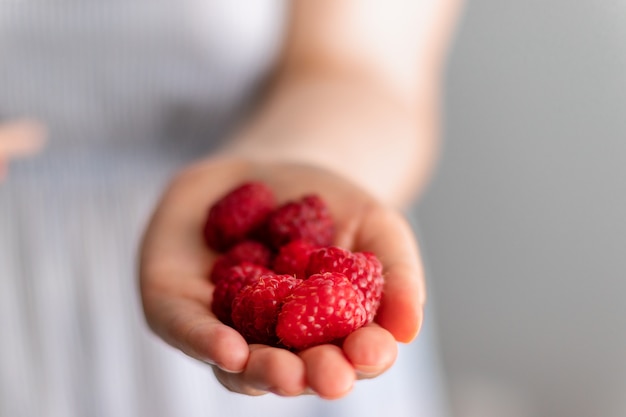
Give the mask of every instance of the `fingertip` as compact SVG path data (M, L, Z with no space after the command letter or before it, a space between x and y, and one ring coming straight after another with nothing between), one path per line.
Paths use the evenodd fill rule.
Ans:
M226 372L233 373L239 373L244 370L249 357L249 348L246 342L240 334L235 330L221 323L207 323L202 325L196 326L189 331L188 338L188 344L195 356L207 363L214 365Z
M233 329L224 325L219 325L219 329L215 338L213 358L215 358L215 364L223 370L227 372L238 373L243 371L249 358L249 347L241 335ZM224 336L219 336L222 331Z
M397 342L404 343L410 343L416 338L420 331L423 319L422 308L402 309L404 316L398 316L394 308L380 308L382 310L375 320L380 326L388 330L393 336ZM398 319L398 317L404 317L404 321Z
M423 305L421 301L423 291L421 286L418 281L401 279L394 274L402 274L402 271L395 271L390 273L386 278L381 304L376 315L375 320L380 326L388 330L394 337L396 341L404 343L409 343L416 337L420 330L423 318Z
M300 395L306 390L306 371L304 363L301 358L288 350L276 348L265 345L250 345L250 357L246 369L247 378L250 385L258 389L266 390L278 395L288 397Z
M330 400L342 398L348 394L353 388L356 378L355 370L339 347L332 345L321 345L306 350L300 353L306 367L307 381L308 385L316 394L322 398Z
M397 358L398 350L396 341L391 333L375 324L370 325L357 330L348 336L344 342L343 349L347 357L351 362L360 378L370 378L381 374L391 367Z

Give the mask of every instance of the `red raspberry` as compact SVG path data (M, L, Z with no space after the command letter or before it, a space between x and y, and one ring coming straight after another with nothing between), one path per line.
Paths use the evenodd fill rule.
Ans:
M247 240L235 245L224 254L217 258L213 266L210 277L211 281L215 283L219 282L224 276L228 275L230 267L240 264L243 262L248 262L265 267L269 267L271 260L271 250L261 243L255 241Z
M278 315L284 299L302 281L289 275L263 275L256 283L244 287L234 299L232 306L232 319L235 327L244 337L248 343L259 343L276 346L278 342L275 329Z
M314 274L297 287L285 298L283 306L278 318L276 333L281 343L288 347L300 350L316 345L327 343L346 336L364 324L366 314L362 305L358 301L358 294L346 276L339 273Z
M309 262L310 255L320 247L303 240L295 240L281 247L273 263L273 268L276 273L292 275L301 279L306 279L306 269Z
M219 200L210 208L204 229L204 237L209 247L217 251L223 251L255 234L264 223L275 206L275 199L273 193L265 184L258 182L250 182L242 185L229 192Z
M220 280L216 285L213 293L212 310L216 317L225 324L232 325L232 320L231 316L233 300L241 289L247 285L253 284L262 276L266 274L274 274L270 270L264 267L247 262L244 262L239 265L234 266L229 269L229 273Z
M354 287L359 293L359 299L367 313L367 324L372 321L380 304L384 283L381 264L374 254L367 252L361 252L353 253L347 250L337 247L328 247L317 250L311 254L307 270L307 275L330 272L336 272L344 274L348 277Z
M329 211L323 200L318 196L314 195L310 195L302 198L301 200L288 202L276 209L270 216L268 222L268 230L269 238L274 247L278 248L292 241L300 239L319 246L327 246L332 243L334 236L334 223Z

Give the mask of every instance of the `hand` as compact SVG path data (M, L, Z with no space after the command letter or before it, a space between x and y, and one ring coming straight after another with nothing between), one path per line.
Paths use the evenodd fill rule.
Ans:
M329 172L308 166L285 164L257 164L233 159L219 159L203 162L186 170L173 181L160 202L147 229L141 249L140 266L141 293L145 315L151 328L168 343L198 360L211 364L219 381L229 390L249 395L259 395L268 392L289 396L312 392L324 398L339 398L348 393L357 379L377 377L392 365L397 355L397 341L409 343L417 334L421 324L425 293L422 268L418 250L410 228L396 211L382 205L356 186ZM201 231L209 206L223 194L240 183L248 180L259 180L268 184L275 192L279 202L297 198L307 193L316 192L326 200L337 225L336 244L353 250L374 252L382 261L386 278L383 299L375 321L348 336L342 346L324 345L313 347L296 354L287 350L261 345L248 345L239 333L217 320L210 310L214 285L208 280L208 272L216 256L204 244Z
M41 149L45 135L42 127L34 121L21 120L15 121L0 125L0 181L6 176L7 166L7 161L11 158L29 155L35 153Z

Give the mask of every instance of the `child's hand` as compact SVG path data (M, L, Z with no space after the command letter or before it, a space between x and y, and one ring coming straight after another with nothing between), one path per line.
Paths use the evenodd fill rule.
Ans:
M177 177L164 195L147 229L141 251L140 270L141 290L144 310L150 327L166 341L192 357L211 364L219 381L229 390L249 395L259 395L269 391L280 395L293 396L312 391L323 398L337 398L348 394L356 379L375 377L389 368L397 357L397 341L410 342L420 329L425 293L421 261L410 227L397 212L380 204L359 188L331 173L311 167L285 164L256 164L235 160L214 160L195 165ZM342 347L327 345L313 347L296 354L287 350L261 345L248 345L238 332L217 320L211 311L213 285L207 277L216 256L204 245L202 229L210 205L226 192L242 182L251 180L263 181L274 190L280 203L310 193L317 193L327 202L337 225L336 244L353 250L374 252L383 263L386 282L382 302L374 323L360 329L348 336Z
M45 135L42 127L37 123L30 121L23 120L21 121L16 121L0 124L0 182L6 175L8 160L14 157L26 156L37 152L42 147Z

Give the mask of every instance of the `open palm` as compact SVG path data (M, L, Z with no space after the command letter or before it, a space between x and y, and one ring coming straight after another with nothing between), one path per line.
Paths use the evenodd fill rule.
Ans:
M151 328L168 343L195 358L211 364L219 381L229 390L249 395L257 395L269 392L289 396L312 392L324 398L338 398L348 393L356 379L376 377L390 367L396 359L398 342L409 342L415 337L421 324L425 294L421 261L411 229L396 211L378 202L358 187L330 172L313 167L295 164L262 164L230 159L215 159L202 162L186 170L173 180L157 207L145 234L141 250L140 267L141 292L145 315ZM318 193L327 203L337 226L336 245L356 251L371 251L379 257L384 266L385 282L382 302L374 322L352 333L340 347L328 344L310 348L296 354L287 350L261 345L248 345L237 331L221 323L210 310L214 286L206 276L217 255L205 246L201 233L208 209L219 197L243 181L263 181L273 189L279 202L298 198L305 194Z

